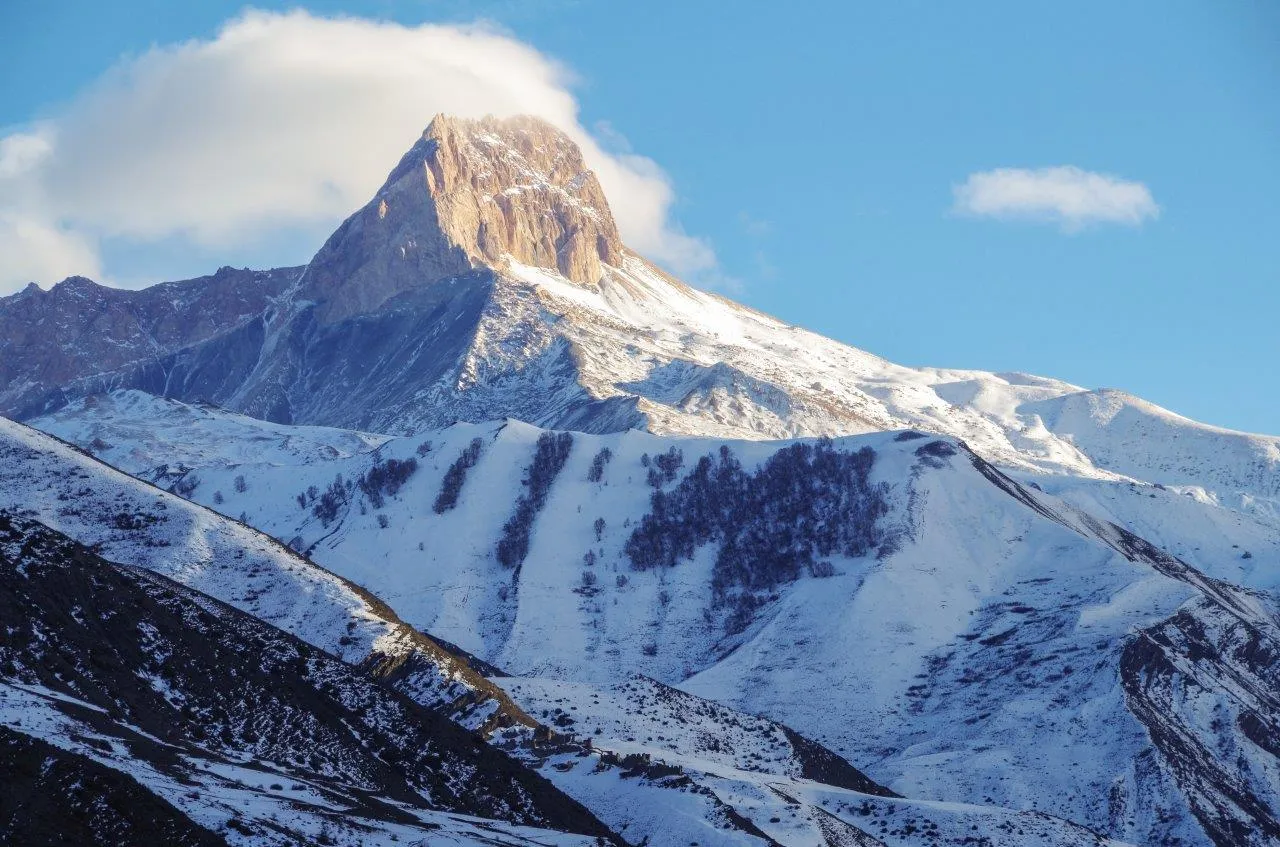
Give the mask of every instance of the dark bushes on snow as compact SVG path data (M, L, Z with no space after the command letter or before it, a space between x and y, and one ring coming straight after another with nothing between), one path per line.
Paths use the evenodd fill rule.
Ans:
M321 496L317 498L312 495L315 502L312 508L313 514L321 521L322 525L326 527L337 518L340 509L349 501L349 486L339 473ZM299 499L305 501L301 494ZM314 491L314 486L309 491Z
M647 483L655 488L659 488L664 484L673 481L678 471L683 465L683 452L675 447L671 447L666 453L656 455L648 467Z
M195 474L188 472L174 482L170 489L170 491L184 498L190 498L191 494L199 487L201 481Z
M700 545L714 541L722 544L714 566L713 588L717 604L730 608L729 629L744 626L758 602L756 593L767 593L808 573L817 576L832 576L831 564L821 559L830 555L859 556L870 552L886 540L877 522L887 512L886 487L868 482L876 454L868 447L852 453L836 449L828 439L812 443L797 443L778 451L755 472L747 472L727 447L721 446L718 457L704 456L674 490L653 493L650 512L633 531L624 550L636 570L673 566L691 557Z
M572 436L567 433L548 433L541 434L537 442L533 461L527 470L523 483L527 489L517 501L515 511L504 526L503 534L497 545L497 556L500 563L507 567L514 567L522 563L527 554L533 521L545 503L551 485L567 460L572 447Z
M449 468L444 475L441 489L432 507L437 514L441 514L455 507L468 470L477 463L483 448L483 441L478 437L473 439Z
M376 463L359 479L358 485L375 509L383 508L386 496L395 496L403 484L418 470L418 461L411 457L402 461L392 458Z
M610 448L604 447L594 457L588 473L588 482L600 482L603 477L604 468L608 464L612 457L612 452Z

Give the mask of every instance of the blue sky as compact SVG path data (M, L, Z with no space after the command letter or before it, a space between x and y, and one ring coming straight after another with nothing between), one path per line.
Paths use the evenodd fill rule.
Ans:
M1280 6L1265 2L863 3L489 2L308 3L315 15L341 14L416 24L485 21L571 70L580 123L616 152L616 135L664 170L675 193L666 224L702 240L716 256L689 274L755 307L904 364L1030 371L1094 387L1119 387L1207 423L1280 434L1280 335ZM189 39L213 39L241 3L8 1L0 11L0 126L21 134L83 102L120 58ZM166 232L142 219L129 233L93 237L102 276L124 282L192 275L223 265L303 262L319 243L320 222L284 223L253 239ZM974 173L1071 166L1143 188L1157 208L1066 223L1050 214L958 214L954 191Z

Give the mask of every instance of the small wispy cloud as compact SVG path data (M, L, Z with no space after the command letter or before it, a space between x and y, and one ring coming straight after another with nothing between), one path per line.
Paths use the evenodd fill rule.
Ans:
M1074 166L1057 166L1034 169L1002 168L970 174L964 183L953 187L954 211L961 214L1007 220L1026 220L1057 224L1065 231L1074 232L1092 224L1110 223L1136 226L1158 215L1160 210L1147 186L1142 183L1088 171Z

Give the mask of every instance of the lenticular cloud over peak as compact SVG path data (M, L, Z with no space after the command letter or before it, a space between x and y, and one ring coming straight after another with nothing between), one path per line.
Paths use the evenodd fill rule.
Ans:
M10 259L0 271L0 294L33 280L50 284L63 274L100 272L97 244L104 239L141 244L176 238L216 250L267 243L282 230L314 232L317 247L329 229L370 197L393 164L435 113L465 116L534 114L562 128L577 142L610 198L622 234L634 248L684 274L714 270L715 257L707 243L685 234L669 215L675 194L667 177L655 163L639 155L607 153L580 124L568 70L529 46L484 26L422 25L413 27L348 18L323 18L299 11L281 15L252 11L228 22L213 39L158 47L118 64L52 119L0 139L0 241ZM47 260L50 240L70 246L57 263Z

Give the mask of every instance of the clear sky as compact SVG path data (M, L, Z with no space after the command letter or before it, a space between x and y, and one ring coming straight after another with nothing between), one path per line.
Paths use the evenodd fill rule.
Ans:
M485 58L499 55L462 47L446 56L536 77L550 59L569 72L531 86L545 109L559 109L556 91L568 92L580 122L608 154L643 177L648 166L619 155L627 147L665 172L618 201L639 241L698 283L722 287L730 297L903 364L1030 371L1087 386L1123 389L1208 423L1280 435L1280 3L1256 0L1069 3L973 2L314 2L305 9L415 26L485 20L535 57ZM281 167L258 167L259 183L294 180L290 201L318 210L308 219L274 194L260 202L270 213L251 239L226 222L247 192L230 178L223 199L202 197L174 175L206 168L205 159L167 163L173 151L199 151L208 130L166 129L143 156L124 154L146 136L115 133L115 121L154 121L151 101L194 91L174 108L221 114L219 84L243 70L246 81L230 99L272 91L280 75L250 52L194 47L176 59L147 61L153 49L194 39L212 45L241 3L122 0L120 3L8 0L0 6L0 265L36 248L56 252L60 265L37 256L11 260L46 286L81 261L99 277L128 285L207 272L218 265L304 263L326 230L377 186L337 176L317 182L307 164L341 175L342 167L320 157L330 126L336 137L377 125L383 87L346 86L344 72L359 73L345 46L336 40L325 61L326 84L263 105L254 113L253 131L274 132L276 115L306 115L307 137L266 147ZM176 87L148 89L147 75L184 62ZM103 198L150 179L160 187L137 191L137 209ZM384 107L425 126L388 82ZM125 84L107 73L126 57L143 57ZM468 89L449 88L422 102L423 112ZM394 39L369 41L377 55L396 51ZM395 163L380 148L372 164L384 174ZM51 125L59 135L50 153L41 139ZM500 97L524 97L523 78ZM387 150L404 150L413 138L390 139ZM219 139L219 150L235 150L237 138Z

